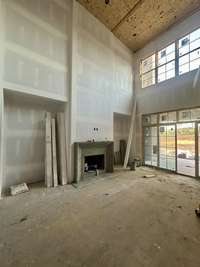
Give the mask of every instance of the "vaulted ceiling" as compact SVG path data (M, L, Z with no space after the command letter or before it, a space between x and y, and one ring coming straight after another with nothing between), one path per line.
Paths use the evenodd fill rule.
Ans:
M104 0L76 0L81 4L107 27L113 32L115 36L119 39L134 52L140 49L152 39L169 28L171 26L187 16L200 9L200 0L110 0L110 4L106 5Z

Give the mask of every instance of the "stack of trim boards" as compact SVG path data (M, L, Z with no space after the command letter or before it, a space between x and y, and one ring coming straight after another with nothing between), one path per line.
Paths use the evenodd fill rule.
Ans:
M52 118L51 112L46 112L45 117L45 183L47 187L55 187L59 184L63 185L67 184L67 162L66 147L65 126L64 113L57 113L56 118Z

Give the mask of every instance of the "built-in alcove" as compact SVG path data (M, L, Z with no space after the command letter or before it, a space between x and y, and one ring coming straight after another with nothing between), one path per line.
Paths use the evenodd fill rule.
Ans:
M113 129L114 147L114 161L115 165L119 165L123 164L125 155L127 140L128 142L128 138L130 126L130 117L131 116L118 113L114 113L113 116Z
M50 111L54 117L57 112L63 112L65 109L66 103L36 96L32 96L27 94L17 93L13 91L4 89L4 122L3 155L3 176L2 191L5 192L9 186L23 182L30 183L44 181L45 173L45 125L44 120L46 111Z

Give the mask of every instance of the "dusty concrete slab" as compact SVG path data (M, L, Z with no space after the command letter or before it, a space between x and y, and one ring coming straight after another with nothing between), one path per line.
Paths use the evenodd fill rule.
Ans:
M194 211L200 201L200 182L195 179L173 175L160 171L153 171L146 168L140 168L135 172L118 170L114 173L109 175L105 174L81 183L78 188L68 185L55 188L45 188L35 185L28 194L5 198L0 203L0 252L1 266L5 267L32 266L43 267L48 266L92 267L97 266L112 267L163 266L178 267L182 266L199 267L200 263L199 251L200 245L200 220L195 216ZM156 177L149 179L144 179L142 175L156 173Z

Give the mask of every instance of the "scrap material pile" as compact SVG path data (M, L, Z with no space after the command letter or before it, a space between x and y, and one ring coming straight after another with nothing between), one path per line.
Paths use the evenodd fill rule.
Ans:
M200 216L200 203L199 206L195 211L196 214L199 218Z
M10 194L13 196L24 193L29 191L29 189L26 183L21 183L23 184L14 185L10 187Z
M51 113L46 112L45 117L45 183L47 187L56 187L58 184L63 185L67 184L67 160L66 147L65 124L65 118L64 113L57 113L54 119Z

